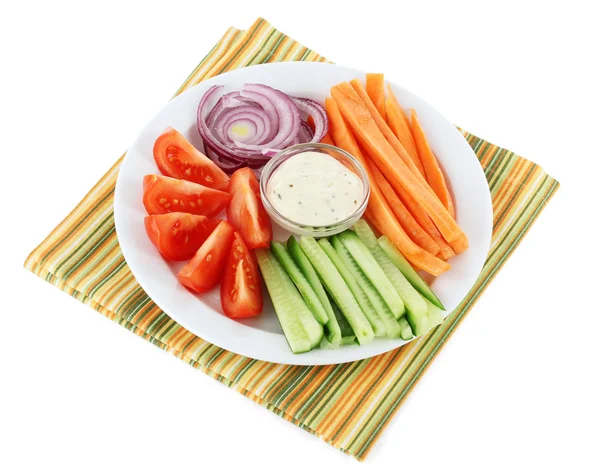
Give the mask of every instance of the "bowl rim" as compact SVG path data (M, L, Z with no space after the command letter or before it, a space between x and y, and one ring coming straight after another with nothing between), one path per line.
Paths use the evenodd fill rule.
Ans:
M260 193L262 202L270 216L290 227L305 233L309 231L320 236L328 236L330 232L337 230L342 226L350 225L364 214L371 194L370 182L367 171L363 164L355 157L345 150L334 145L319 143L312 143L308 143L296 144L280 151L272 157L262 169L260 180ZM363 186L363 197L356 210L343 219L333 224L314 226L309 226L301 224L289 218L283 214L271 203L267 194L267 186L271 176L275 173L277 165L286 157L293 152L309 149L317 149L333 151L348 159L357 170Z

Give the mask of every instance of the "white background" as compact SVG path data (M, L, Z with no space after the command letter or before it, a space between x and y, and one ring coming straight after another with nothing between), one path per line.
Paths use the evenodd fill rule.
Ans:
M600 76L597 69L600 34L591 2L502 2L312 1L171 1L159 2L3 2L0 8L0 93L1 223L0 424L0 469L188 468L227 467L272 468L337 468L358 463L84 306L21 268L26 256L74 206L109 167L230 25L245 29L260 14L284 32L339 64L386 73L390 78L427 99L456 124L535 161L563 184L559 192L414 391L367 459L366 465L376 468L438 469L443 468L598 468L599 415L599 251L598 208Z

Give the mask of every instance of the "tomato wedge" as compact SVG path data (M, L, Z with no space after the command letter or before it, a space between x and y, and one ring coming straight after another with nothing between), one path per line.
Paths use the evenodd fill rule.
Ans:
M228 186L229 178L218 166L186 140L184 136L173 128L169 127L155 141L153 152L155 160L161 173L171 177L188 180L218 190L226 191Z
M199 215L204 215L211 218L220 213L226 206L231 198L229 193L206 187L192 182L159 175L146 175L143 180L144 193L143 202L147 212L151 215L172 212L184 212Z
M209 219L205 216L174 212L174 213L147 216L144 221L147 234L160 253L165 259L174 261L190 259L221 221L217 220Z
M221 221L215 229L198 250L194 256L181 270L177 276L178 280L185 286L195 292L200 293L207 292L217 285L221 278L224 270L227 256L231 248L234 236L234 231L232 226L226 221Z
M259 184L258 180L251 169L246 167L238 170L233 173L229 186L229 191L232 197L227 209L227 217L233 226L240 234L249 249L264 247L268 247L272 239L272 230L271 221L261 201Z
M224 313L230 318L245 318L255 316L261 313L263 308L263 301L258 268L255 260L249 251L239 233L235 231L233 244L226 263L224 275L221 287L221 303Z

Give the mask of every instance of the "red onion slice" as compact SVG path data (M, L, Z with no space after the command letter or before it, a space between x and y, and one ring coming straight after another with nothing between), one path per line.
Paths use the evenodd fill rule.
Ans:
M297 143L307 143L312 142L314 135L312 130L306 121L302 121L301 126L301 128L298 134L296 139Z
M299 143L319 142L327 132L328 124L326 113L322 106L312 100L301 98L292 98L280 91L262 84L246 84L243 90L227 93L221 96L211 108L209 103L217 95L217 91L224 87L217 85L211 87L202 98L198 106L197 119L198 130L204 142L208 156L226 171L230 172L243 166L259 168L280 150ZM312 117L315 124L314 132L301 117L301 112Z
M295 97L291 99L295 102L299 109L312 117L314 122L315 128L314 134L310 142L313 143L320 142L327 132L328 130L328 120L326 112L320 104L310 99Z

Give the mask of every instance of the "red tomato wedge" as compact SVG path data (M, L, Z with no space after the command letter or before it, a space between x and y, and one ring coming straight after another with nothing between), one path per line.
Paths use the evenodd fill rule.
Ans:
M221 303L224 313L230 318L245 318L255 316L262 312L263 301L258 268L255 260L249 251L239 233L235 231L233 244L226 263L221 289Z
M142 200L149 215L173 212L184 212L199 215L204 215L211 218L220 213L226 206L231 198L229 193L206 187L192 182L159 175L146 175L143 180L144 195Z
M184 136L173 128L169 127L155 141L153 152L155 160L161 173L171 177L188 180L218 190L226 191L229 183L229 177L218 166L186 140Z
M174 212L172 213L157 215L150 215L145 218L145 226L147 234L160 253L165 259L176 261L190 259L221 221L217 220L209 219L205 216Z
M195 292L200 293L207 292L217 285L221 278L225 267L226 258L231 248L234 236L234 231L231 225L226 221L220 221L219 225L215 229L198 250L194 256L181 270L177 276L178 280L185 286Z
M272 230L271 221L261 201L259 184L258 180L251 169L246 167L238 170L233 173L229 186L229 191L232 197L227 209L227 217L233 226L240 234L249 249L264 247L268 247L272 239Z

